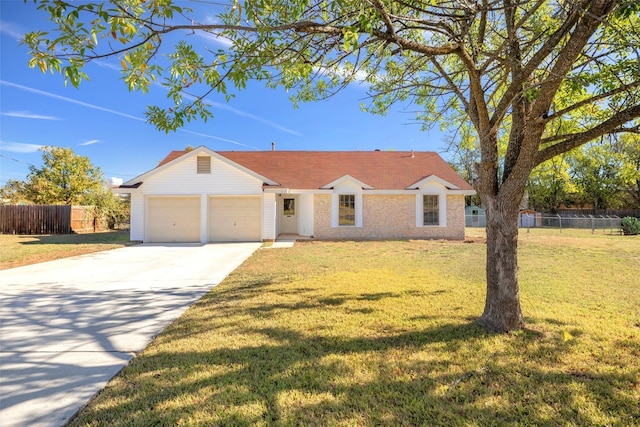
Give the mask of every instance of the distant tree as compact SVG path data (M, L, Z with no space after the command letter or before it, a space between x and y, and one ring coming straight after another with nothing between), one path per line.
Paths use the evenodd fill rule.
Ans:
M294 102L324 99L354 81L365 81L372 97L367 110L384 114L393 103L413 104L426 127L437 121L449 124L470 123L476 136L480 158L475 167L475 186L487 215L486 300L481 320L488 330L509 331L524 327L517 275L518 212L530 173L538 164L606 135L638 130L640 113L640 74L638 64L640 37L640 3L634 0L471 0L391 1L225 0L208 6L214 19L203 22L203 16L184 8L184 1L145 1L75 2L36 0L55 27L54 31L33 31L23 39L30 51L30 66L59 72L75 87L86 77L83 66L92 60L118 56L129 89L147 91L159 76L168 90L169 106L149 106L147 119L162 131L172 131L197 118L206 119L212 116L206 97L215 93L228 100L251 79L290 90ZM202 32L225 41L224 48L196 47L187 35ZM168 34L184 35L171 52L165 49Z
M459 123L451 134L447 138L449 139L447 151L451 154L452 159L451 165L468 183L475 183L478 178L476 168L480 161L480 155L477 138L474 129L467 123ZM480 195L476 194L471 196L466 196L466 204L476 206L481 204Z
M17 204L30 203L25 196L24 181L16 180L8 180L6 184L0 190L0 203L5 204Z
M104 194L104 178L100 168L93 165L88 157L76 155L70 148L47 146L41 148L43 162L42 167L30 166L27 178L23 185L24 197L33 203L40 204L63 204L90 205L94 203L96 199Z
M628 197L625 207L636 208L640 208L640 135L634 134L628 134L619 138L619 148L622 155L625 160L627 172L626 176L625 191Z
M593 209L614 209L623 207L627 184L629 180L631 171L625 157L621 152L614 150L607 144L592 144L576 152L570 159L572 179L575 183L577 196L585 204L593 205Z
M127 215L128 209L126 202L115 196L107 187L101 169L93 165L88 157L77 155L69 148L46 146L41 148L43 164L40 168L32 165L25 181L13 180L9 181L0 191L5 203L58 204L66 204L94 206L95 214L111 223L119 222Z
M563 155L553 158L537 166L532 172L529 178L526 189L528 194L529 206L537 211L555 213L562 206L568 206L571 202L573 193L575 193L575 185L571 179L570 168L571 166L567 160L568 155Z
M97 218L101 218L105 220L109 228L113 229L122 224L129 224L130 214L130 198L127 196L119 196L112 193L108 188L104 187L103 192L97 194L92 204L94 207L94 212Z

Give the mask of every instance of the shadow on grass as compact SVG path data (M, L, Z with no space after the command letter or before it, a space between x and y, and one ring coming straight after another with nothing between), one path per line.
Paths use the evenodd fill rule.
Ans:
M454 362L441 358L416 358L408 360L387 360L388 355L408 347L418 350L440 343L456 343L460 346L489 337L476 322L461 324L447 324L423 330L371 338L346 338L304 335L287 328L248 329L243 332L264 335L276 344L195 352L165 351L135 359L113 388L119 397L108 405L94 405L77 420L78 425L90 422L115 425L172 425L205 419L207 425L481 425L500 425L524 423L531 425L595 425L597 421L577 410L571 403L577 399L587 399L597 403L599 412L615 418L611 424L633 425L640 415L637 402L623 391L633 383L633 379L615 373L586 375L575 372L544 371L527 364L516 366L496 355L475 371L468 373L455 372ZM519 335L517 343L525 354L539 337L533 332ZM556 358L564 347L557 346L535 356ZM365 359L371 373L359 373L358 366Z
M113 243L124 244L130 243L128 231L106 231L104 232L73 234L60 234L29 236L20 236L19 239L25 241L19 241L18 244L29 245L63 245L68 244L72 245L81 244L109 244Z
M379 292L377 293L365 293L358 295L343 294L339 294L334 297L318 299L318 302L324 305L335 306L344 304L350 301L379 301L384 299L393 298L399 298L403 295L397 293L387 292Z
M414 324L388 328L384 315L365 333L348 336L330 325L339 321L338 315L360 316L365 326L371 313L402 302L401 295L422 298L441 297L445 302L449 290L345 293L344 288L330 294L311 287L290 285L289 278L265 273L258 279L232 276L229 286L218 288L197 303L198 314L178 321L157 340L156 345L132 363L72 425L279 425L427 425L431 426L472 425L640 425L640 410L637 404L638 379L614 369L578 369L563 362L571 354L574 344L536 330L539 326L565 326L554 319L526 319L533 327L502 338L486 333L473 317L449 315L446 319L428 314L405 312ZM298 327L318 311L324 324ZM620 341L618 349L631 353L638 350L632 341ZM271 321L282 314L293 323ZM567 332L578 338L582 331L573 329Z

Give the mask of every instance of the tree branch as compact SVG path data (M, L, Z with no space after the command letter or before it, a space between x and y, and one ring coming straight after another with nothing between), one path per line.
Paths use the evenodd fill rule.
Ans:
M557 49L559 43L579 20L582 15L582 7L590 2L586 0L582 0L579 4L575 5L572 12L563 23L546 41L542 46L523 67L518 81L512 81L510 85L506 90L499 103L496 107L491 121L493 127L499 126L510 107L514 99L521 94L523 86L529 78L542 62L546 58ZM565 45L560 55L567 50Z
M537 165L557 155L564 153L580 146L590 141L598 138L604 135L616 132L620 127L629 122L640 117L640 105L635 105L617 113L616 115L592 128L580 133L570 135L563 141L547 147L538 151L535 162L536 166Z
M548 120L553 120L559 118L564 115L582 107L589 104L593 104L599 101L609 97L629 90L636 87L640 87L640 81L635 81L627 85L622 86L610 91L585 99L563 109L552 114L548 116ZM544 138L541 143L548 142Z

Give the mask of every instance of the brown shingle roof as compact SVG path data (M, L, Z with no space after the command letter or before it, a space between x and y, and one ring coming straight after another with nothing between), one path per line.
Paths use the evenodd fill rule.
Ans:
M279 183L282 187L294 189L318 189L346 175L350 176L376 189L403 189L429 176L434 175L464 190L472 190L471 186L465 181L435 152L365 151L216 151L216 153L261 175ZM172 151L158 166L163 165L185 154L187 151Z

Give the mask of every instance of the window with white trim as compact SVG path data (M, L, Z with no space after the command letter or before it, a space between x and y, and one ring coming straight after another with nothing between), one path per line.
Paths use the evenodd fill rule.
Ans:
M338 217L338 226L356 226L356 198L354 194L339 194Z
M439 204L439 195L423 195L423 226L436 226L440 225L439 213L440 209Z
M197 174L210 174L211 172L211 157L209 156L197 156Z

